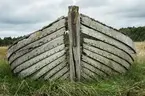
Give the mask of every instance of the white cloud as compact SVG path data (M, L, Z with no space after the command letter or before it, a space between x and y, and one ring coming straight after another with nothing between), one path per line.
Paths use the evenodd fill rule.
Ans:
M29 33L31 33L39 29L43 26L47 25L59 17L63 15L67 15L68 7L69 6L73 4L73 0L0 0L0 13L1 11L0 20L0 37L11 36L18 36L25 35ZM132 26L144 26L145 24L145 13L144 8L145 10L145 5L144 0L76 0L76 5L80 6L80 12L96 19L104 23L113 27L118 28Z

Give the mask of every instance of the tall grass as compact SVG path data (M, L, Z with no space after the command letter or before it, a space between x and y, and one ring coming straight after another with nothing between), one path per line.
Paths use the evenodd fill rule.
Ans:
M135 45L137 53L137 60L141 62L145 62L145 41L143 42L135 42Z
M0 96L145 96L145 60L142 58L145 58L140 52L144 52L145 50L143 46L144 46L144 44L136 43L137 46L136 46L138 54L137 54L139 59L133 64L129 71L125 74L120 75L112 77L107 77L103 79L98 79L98 81L85 82L78 82L60 81L51 82L42 80L38 80L36 81L28 79L21 79L14 76L10 70L10 67L8 63L4 58L6 58L6 46L5 48L3 47L0 51L0 57L1 55L0 62Z
M7 49L7 47L0 47L0 59L6 59Z
M58 81L52 82L40 80L35 81L28 79L20 79L14 76L13 75L10 70L10 66L8 65L7 61L4 60L0 62L0 96L2 95L4 96L8 95L9 96L144 96L145 94L145 63L143 63L135 62L129 71L125 74L117 76L111 77L107 77L103 79L98 79L98 81L86 82L85 81L81 83L82 82L77 82L75 83L67 81Z

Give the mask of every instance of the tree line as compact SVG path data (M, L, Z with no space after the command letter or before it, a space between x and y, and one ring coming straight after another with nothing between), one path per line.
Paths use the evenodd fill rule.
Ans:
M125 28L120 28L119 31L128 36L134 41L140 41L138 42L143 41L145 41L145 27L129 27ZM12 44L20 39L21 39L25 36L20 36L22 37L16 37L18 38L14 37L15 38L10 37L6 37L2 39L1 37L0 40L0 46L7 46Z
M126 27L128 28L123 28L119 29L119 31L130 37L133 41L142 42L140 41L145 41L145 27Z
M0 46L8 46L12 44L22 38L23 37L13 37L15 38L9 37L5 37L3 38L4 39L0 38Z

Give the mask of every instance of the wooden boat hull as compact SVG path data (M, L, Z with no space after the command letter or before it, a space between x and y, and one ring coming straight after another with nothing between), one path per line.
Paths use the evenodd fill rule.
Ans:
M32 34L29 37L17 42L17 43L11 46L8 51L8 59L11 66L11 68L14 74L17 74L19 77L24 78L29 77L33 79L40 79L38 78L50 79L51 77L51 80L63 77L64 79L68 78L69 74L69 71L67 59L66 52L68 49L65 44L64 38L65 32L65 17L62 17L51 24Z
M110 75L121 74L126 72L130 67L134 61L135 49L133 41L128 37L114 29L91 18L87 16L80 14L79 17L79 27L78 29L80 38L79 43L80 49L70 49L76 47L71 46L71 42L70 38L74 39L69 36L71 33L69 28L71 27L69 21L69 17L64 17L60 18L54 22L38 31L31 34L25 38L15 43L9 48L8 53L8 60L10 64L13 73L18 75L19 77L24 78L29 77L36 80L41 78L46 80L69 79L74 79L83 80L81 79L89 80L93 80L97 77L104 77ZM80 58L79 64L72 65L72 58ZM70 52L76 51L76 56ZM78 56L80 53L80 57Z
M87 16L83 15L81 15L81 26L82 42L82 65L82 77L86 79L94 79L94 77L99 76L105 76L117 74L121 74L126 72L130 67L134 61L135 53L135 49L133 41L128 37L114 29L91 18Z

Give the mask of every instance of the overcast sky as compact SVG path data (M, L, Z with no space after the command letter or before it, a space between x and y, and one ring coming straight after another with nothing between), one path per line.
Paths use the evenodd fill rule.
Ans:
M62 15L66 16L68 12L68 6L73 4L73 0L0 0L0 37L17 36L19 36L26 35L35 31L42 28L42 27L47 25L55 20L59 17L64 16ZM80 6L80 12L96 19L106 24L118 29L122 27L135 26L144 26L145 24L145 0L76 0L76 5Z

